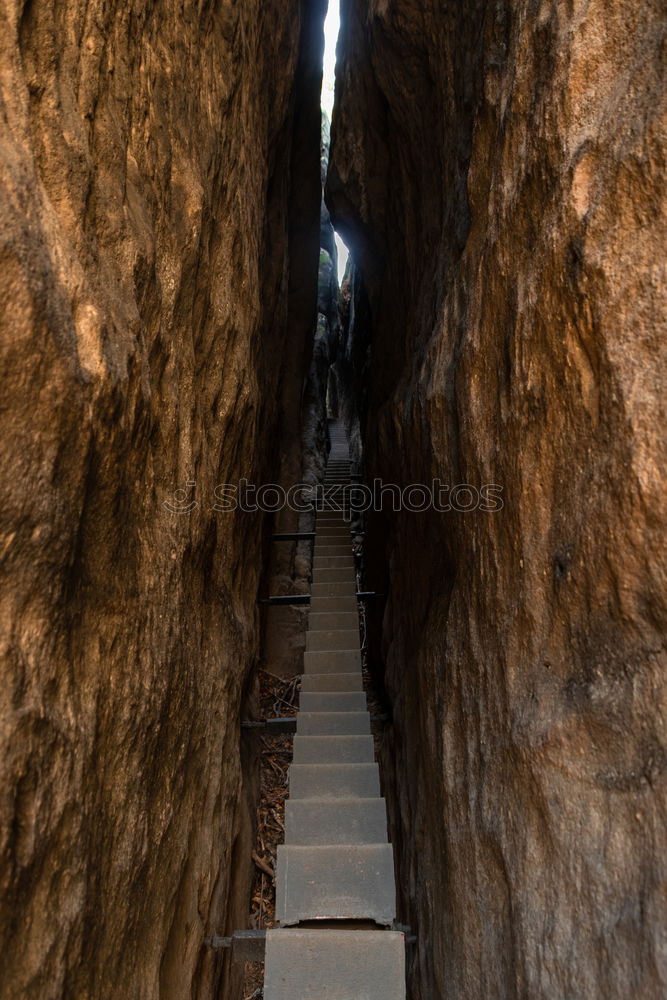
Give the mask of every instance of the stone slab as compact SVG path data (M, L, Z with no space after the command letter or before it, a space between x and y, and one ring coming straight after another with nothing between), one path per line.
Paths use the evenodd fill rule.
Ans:
M379 844L387 841L387 824L385 799L376 798L320 799L289 799L285 805L285 843L304 846L352 844Z
M371 798L380 797L379 768L376 762L371 763L333 764L291 764L289 771L289 799L304 799Z
M338 568L347 568L354 569L354 558L350 549L347 552L333 555L320 555L316 552L313 559L313 569Z
M335 597L356 596L356 582L353 580L338 582L325 582L313 581L310 589L311 597Z
M310 613L349 611L353 611L358 614L358 603L356 597L348 595L349 596L327 597L311 597L310 608Z
M346 650L354 649L360 645L360 636L358 627L351 629L317 630L309 628L306 634L306 651L323 651Z
M324 613L311 611L308 617L308 628L312 630L357 629L359 624L357 608L352 611L346 612L334 612Z
M307 920L339 919L358 920L370 919L381 925L391 925L396 916L393 853L389 844L371 845L301 846L282 845L278 846L276 889L276 919L284 926Z
M264 1000L405 1000L405 941L402 932L371 930L327 930L292 928L267 930L266 938Z
M300 696L300 710L308 712L354 712L367 710L366 694L362 691L319 691L311 692L302 690Z
M361 670L361 653L358 649L321 651L308 651L304 653L304 673L328 673L355 672Z
M313 692L360 692L364 691L362 674L357 670L356 672L309 674L302 675L301 684L301 694Z
M374 746L373 737L369 735L329 736L305 736L298 733L294 735L293 750L293 764L352 763L374 763Z
M304 735L366 735L370 733L370 716L368 712L318 712L314 713L300 711L297 717L297 733Z
M356 578L354 568L351 564L345 567L321 568L317 567L313 569L313 585L326 583L339 582L349 582L351 590L354 590Z

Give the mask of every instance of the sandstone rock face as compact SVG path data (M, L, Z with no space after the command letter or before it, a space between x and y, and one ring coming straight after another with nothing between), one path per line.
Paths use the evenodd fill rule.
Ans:
M2 138L0 147L2 448L2 688L0 696L0 885L1 995L8 1000L232 997L234 978L203 945L204 937L243 925L250 839L247 798L253 791L242 777L239 718L258 647L257 588L263 555L260 516L214 510L216 486L246 477L259 482L279 473L281 423L293 414L295 370L280 368L288 346L307 363L316 303L320 191L318 144L322 4L252 0L238 4L26 2L9 1L0 15ZM298 307L311 318L287 332L288 318Z
M399 851L403 913L419 937L410 995L421 1000L658 998L667 991L665 646L667 616L664 272L664 21L660 3L507 1L454 4L343 0L343 53L334 115L328 201L335 223L355 249L361 284L350 358L372 357L367 395L356 385L368 476L393 481L503 486L502 511L391 513L368 518L368 586L391 594L375 623L375 646L394 720L385 754L386 786L395 785L392 834Z

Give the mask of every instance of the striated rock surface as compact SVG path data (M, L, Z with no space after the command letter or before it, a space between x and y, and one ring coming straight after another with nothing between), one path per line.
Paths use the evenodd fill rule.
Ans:
M307 366L316 300L320 194L318 45L321 41L322 4L246 0L241 4L26 2L9 1L0 14L0 250L2 411L0 417L3 478L0 485L2 685L0 697L0 993L4 1000L145 1000L234 996L234 977L202 944L205 937L243 925L247 901L252 755L239 747L239 718L258 651L257 589L262 557L260 516L215 511L215 487L244 477L261 482L279 473L281 429L299 403L298 373L278 361L294 351ZM312 319L289 328L296 305Z
M380 665L394 720L385 751L386 790L394 784L392 835L398 846L403 915L418 933L412 1000L659 999L667 990L666 632L667 614L664 270L664 10L659 2L508 2L449 4L343 0L343 33L328 189L329 208L359 264L349 360L371 358L368 391L349 377L361 423L366 473L392 482L497 483L504 489L502 511L391 513L368 517L368 586L391 594L373 623L376 667Z

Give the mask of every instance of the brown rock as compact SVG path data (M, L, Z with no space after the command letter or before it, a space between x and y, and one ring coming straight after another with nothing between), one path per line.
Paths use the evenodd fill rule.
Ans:
M246 0L241 4L29 2L7 4L0 18L2 133L0 154L2 417L2 692L0 704L0 923L2 1000L211 997L220 984L223 960L204 949L204 938L244 924L251 850L252 752L240 748L239 715L253 690L248 674L258 654L256 599L262 559L260 516L215 512L215 487L244 477L260 482L277 474L284 414L298 423L298 374L276 362L288 348L307 361L316 301L320 190L318 50L322 5ZM303 319L287 333L296 295ZM225 976L224 995L233 995L234 977Z
M665 662L666 593L665 482L664 167L664 11L658 2L444 4L343 0L344 37L327 197L332 217L355 250L370 310L358 311L351 354L359 365L371 350L370 385L356 388L368 474L393 482L498 483L504 488L502 512L392 514L368 519L368 587L390 590L386 610L375 617L375 653L394 712L393 740L385 741L386 788L395 780L392 833L399 850L403 913L420 937L411 995L419 1000L661 998L667 990Z

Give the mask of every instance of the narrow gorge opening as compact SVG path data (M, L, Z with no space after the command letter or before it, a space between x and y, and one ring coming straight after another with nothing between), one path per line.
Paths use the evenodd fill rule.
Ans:
M293 996L360 1000L359 968L382 1000L662 999L667 988L665 881L666 780L665 711L665 327L664 14L657 1L589 3L513 0L435 5L427 0L341 0L335 113L323 129L321 103L331 116L335 0L183 4L48 2L9 4L1 17L0 275L2 376L0 802L2 1000L239 1000L280 1000L304 965L321 916L352 932L330 975ZM320 809L355 863L339 869L349 908L373 885L360 927L334 907L312 910L340 855L298 885L297 899L273 897L276 847L284 835L290 759L314 723L355 729L312 737L307 753L347 753L324 798L357 768L341 799ZM283 941L282 992L242 962L269 941ZM314 489L345 485L345 510L312 510ZM322 785L295 807L309 833ZM276 924L291 938L238 935ZM301 940L303 962L283 958ZM396 907L386 896L396 870Z
M321 96L321 107L324 119L323 124L323 138L327 153L326 165L328 168L328 153L330 138L330 130L334 112L335 92L336 53L340 30L340 0L330 0L324 24L324 47L322 89ZM342 283L345 273L349 255L349 249L338 232L334 230L334 239L336 250L337 276L339 287ZM326 173L323 172L323 185L326 180Z

